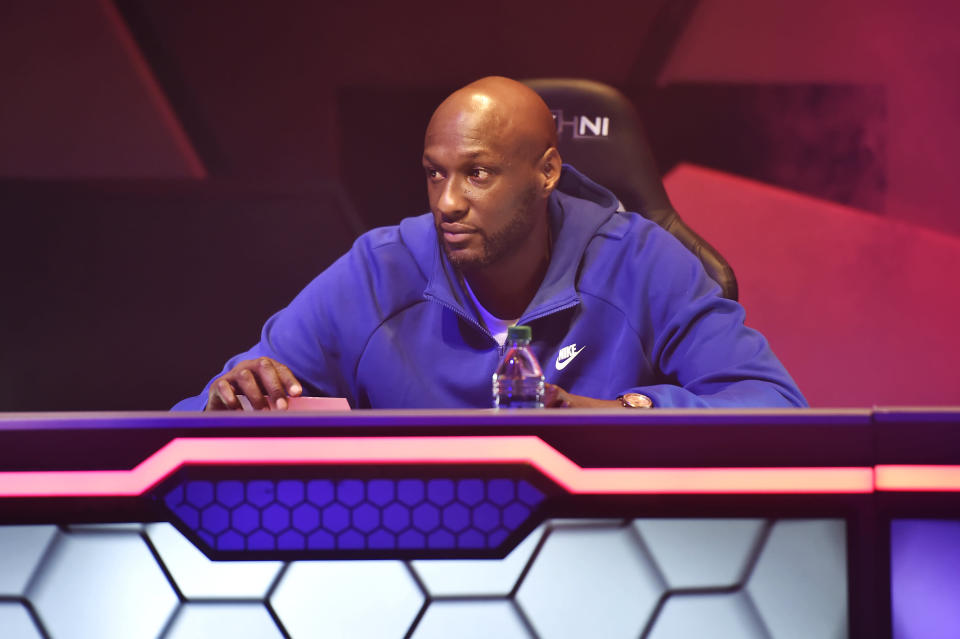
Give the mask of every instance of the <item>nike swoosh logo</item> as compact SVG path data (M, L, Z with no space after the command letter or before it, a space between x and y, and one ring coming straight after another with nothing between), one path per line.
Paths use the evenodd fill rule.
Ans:
M582 346L580 349L573 351L565 358L561 362L561 355L559 352L556 360L555 365L556 370L563 370L586 346ZM560 351L563 352L564 348Z

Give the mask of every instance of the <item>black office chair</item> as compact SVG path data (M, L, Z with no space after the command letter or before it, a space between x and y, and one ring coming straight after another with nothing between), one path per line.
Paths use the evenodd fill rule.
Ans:
M636 211L668 231L701 260L709 276L720 284L723 297L734 300L738 299L738 286L733 270L719 252L685 224L671 204L665 191L637 111L624 95L612 87L598 82L581 79L545 78L523 81L544 99L557 119L560 151L562 159L613 192L627 211Z

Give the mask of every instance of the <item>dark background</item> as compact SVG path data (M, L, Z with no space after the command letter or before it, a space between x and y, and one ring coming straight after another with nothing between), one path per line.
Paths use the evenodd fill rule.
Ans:
M958 4L944 0L796 1L735 0L446 4L419 2L247 2L112 0L15 0L0 4L0 209L4 249L0 258L0 410L162 409L199 390L229 356L253 344L263 321L349 245L359 231L426 210L419 157L423 126L436 102L450 90L483 75L586 77L613 84L632 99L645 119L656 157L679 211L730 259L739 277L750 320L765 332L814 405L960 403L953 363L960 351L956 329L960 202L954 174L960 140ZM804 254L810 244L825 245L821 253Z

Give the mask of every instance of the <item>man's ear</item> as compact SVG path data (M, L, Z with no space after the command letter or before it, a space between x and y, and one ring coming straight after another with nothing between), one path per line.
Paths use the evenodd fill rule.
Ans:
M560 178L562 167L562 159L556 147L550 147L543 155L540 160L540 170L543 180L543 189L545 194L548 195L554 190Z

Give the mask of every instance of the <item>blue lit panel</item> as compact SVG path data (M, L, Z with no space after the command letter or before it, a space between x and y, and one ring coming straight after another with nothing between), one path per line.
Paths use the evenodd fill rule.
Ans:
M184 479L163 495L163 502L182 526L194 533L201 543L214 552L235 552L339 551L346 550L366 552L430 550L443 551L495 551L515 532L525 525L546 496L526 480L503 478L458 478L242 479Z
M960 520L895 519L891 523L891 591L894 639L920 639L960 636Z

